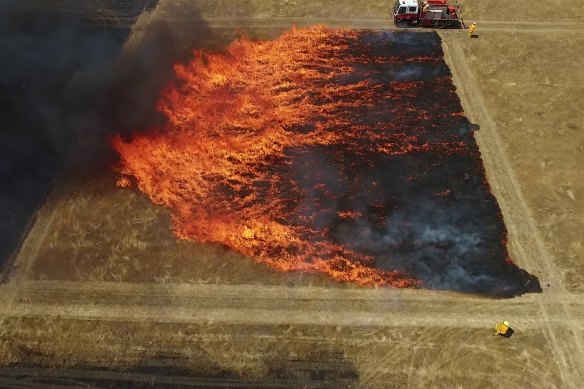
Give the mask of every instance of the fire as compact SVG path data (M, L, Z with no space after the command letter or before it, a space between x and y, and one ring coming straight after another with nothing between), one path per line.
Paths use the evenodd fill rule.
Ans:
M244 227L242 234L243 237L247 239L254 239L255 237L255 231L252 229L248 227Z
M120 188L128 188L132 186L131 183L131 182L128 177L122 176L120 177L119 177L116 183L116 186Z
M337 212L338 217L341 219L357 219L363 216L361 212L356 211L344 210L345 211L341 211Z
M387 222L386 199L371 200L369 205L357 206L362 192L382 194L387 185L377 179L364 179L358 172L375 169L393 157L414 154L442 155L469 154L468 146L457 135L432 136L447 127L440 122L462 120L459 103L450 110L430 109L435 102L416 103L428 93L454 95L449 75L437 74L430 79L408 78L416 68L401 73L400 63L430 69L443 61L439 56L396 52L391 41L371 31L339 30L317 26L305 29L294 29L272 41L255 42L244 39L235 40L222 54L198 53L189 63L175 65L176 80L162 94L156 108L169 119L163 128L135 134L129 141L116 136L111 143L120 156L118 169L122 176L118 186L129 186L128 177L157 204L167 207L172 213L172 229L179 238L200 242L220 242L256 261L281 271L323 272L341 281L350 281L359 285L413 287L421 283L401 267L378 269L376 253L360 249L333 234L339 223Z

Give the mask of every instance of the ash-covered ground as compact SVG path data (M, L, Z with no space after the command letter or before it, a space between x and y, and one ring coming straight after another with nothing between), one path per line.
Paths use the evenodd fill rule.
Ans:
M312 158L296 160L298 164L307 164L299 171L329 170L333 176L348 175L357 183L339 198L343 208L358 212L362 217L356 219L334 220L330 228L331 238L356 250L375 257L375 267L386 270L402 269L422 282L425 287L477 293L496 296L511 296L530 291L541 291L538 279L511 263L507 251L507 233L497 201L490 191L479 151L472 132L479 129L461 115L462 108L451 81L449 69L444 62L440 39L436 33L389 32L365 34L354 45L355 51L372 57L383 56L400 58L392 64L368 65L355 79L373 78L374 83L397 82L405 87L400 96L389 101L382 98L374 99L375 107L359 114L357 119L372 123L389 122L396 126L395 131L418 143L432 146L445 145L428 151L417 151L396 155L378 154L363 156L335 150L334 155L344 155L339 175L338 163L329 157L320 158L312 167ZM424 58L441 58L438 62L423 63ZM328 155L315 149L311 155Z
M473 131L479 129L459 113L463 111L450 78L450 72L444 61L424 63L422 58L443 58L439 35L432 33L388 32L384 33L365 33L354 44L352 53L372 57L391 57L396 59L395 63L367 64L348 79L335 80L334 83L349 83L368 79L381 84L399 83L401 89L388 100L381 94L373 97L374 107L344 113L353 123L393 123L395 134L404 135L395 141L415 139L416 144L435 145L445 144L445 148L392 155L382 153L363 155L341 144L292 151L292 177L305 185L311 203L309 211L319 213L312 227L330 230L329 239L375 258L374 267L385 270L403 270L422 282L423 287L476 293L495 296L513 296L529 291L541 291L538 279L510 262L506 248L507 233L497 201L490 191ZM326 188L336 194L334 203L313 185L325 177ZM337 218L338 209L361 215L356 218ZM462 151L450 151L448 145L462 146Z

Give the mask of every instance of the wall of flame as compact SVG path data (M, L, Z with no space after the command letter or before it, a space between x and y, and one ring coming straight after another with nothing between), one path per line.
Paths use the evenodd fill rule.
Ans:
M111 143L120 156L118 186L127 187L134 183L156 203L167 207L172 215L172 228L179 238L193 241L222 243L252 259L282 271L324 272L338 280L366 286L428 287L504 295L521 293L521 286L530 276L510 262L505 246L506 232L496 200L491 196L469 121L464 116L442 54L439 37L432 33L358 31L317 26L305 29L294 29L272 41L254 42L244 39L234 41L222 54L197 52L189 63L175 65L176 80L162 92L157 108L168 118L166 126L134 135L130 140L115 136Z

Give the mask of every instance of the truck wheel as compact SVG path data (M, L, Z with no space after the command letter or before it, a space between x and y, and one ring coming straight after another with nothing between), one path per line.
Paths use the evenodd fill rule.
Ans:
M436 27L440 29L444 28L445 27L445 23L443 21L440 21L436 22Z

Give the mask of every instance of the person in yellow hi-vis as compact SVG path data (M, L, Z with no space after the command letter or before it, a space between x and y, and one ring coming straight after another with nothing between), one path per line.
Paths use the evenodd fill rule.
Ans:
M502 322L497 324L495 328L496 332L495 332L494 336L501 335L506 335L509 330L510 326L509 322L505 320L505 321Z
M467 28L469 38L472 38L477 28L477 24L478 23L474 22Z

